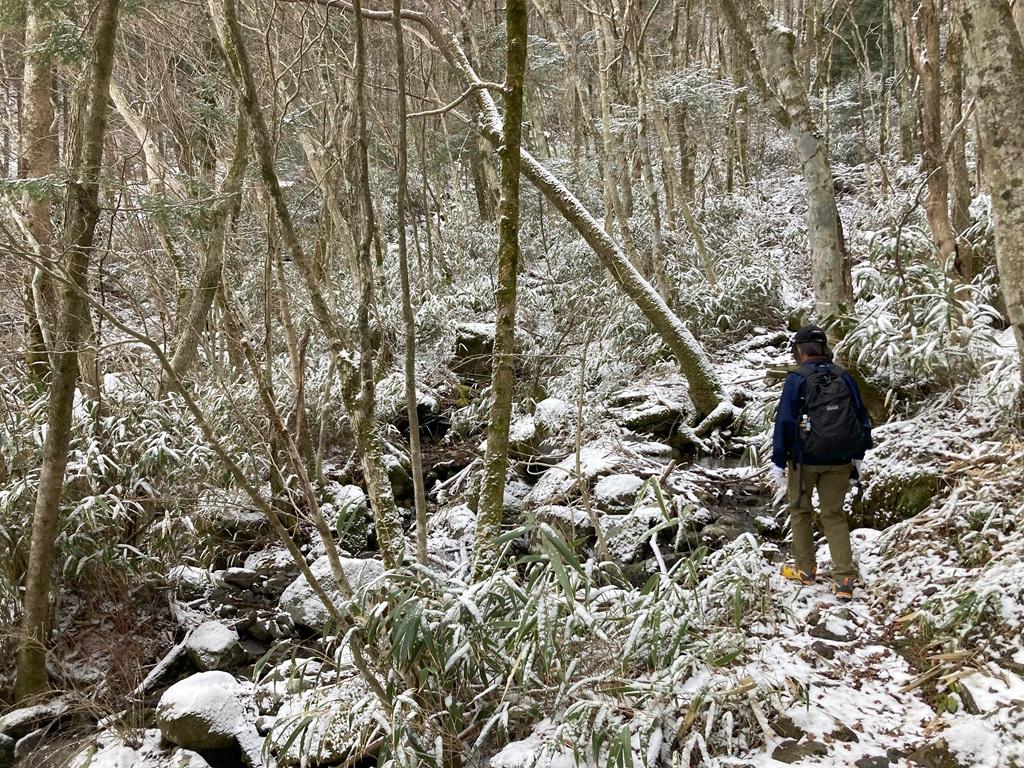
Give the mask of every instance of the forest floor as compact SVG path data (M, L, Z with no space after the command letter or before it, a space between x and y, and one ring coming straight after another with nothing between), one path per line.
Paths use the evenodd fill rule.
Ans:
M723 350L720 369L729 389L740 392L758 434L714 439L715 456L680 461L659 437L623 427L624 420L646 418L649 409L674 408L684 385L674 372L635 382L626 393L587 407L582 467L598 494L602 480L636 477L631 513L610 515L621 521L642 511L655 478L669 497L710 516L699 533L717 551L695 592L736 601L725 626L733 651L716 661L698 661L673 695L700 717L676 719L646 745L634 736L635 754L668 765L744 766L817 765L880 768L913 764L943 768L1024 766L1024 536L1024 442L1003 423L1000 401L977 391L936 399L878 426L861 487L850 492L854 547L861 577L854 602L842 605L828 591L829 552L823 541L818 554L820 584L806 588L778 576L778 564L785 554L785 507L772 502L762 457L769 441L768 418L781 387L763 377L765 369L789 363L785 333L763 331ZM168 578L177 634L158 618L127 633L155 659L153 642L181 640L174 663L146 694L147 712L166 685L190 671L182 639L211 618L236 628L253 651L248 662L230 668L242 685L275 698L261 720L284 722L286 711L305 719L314 738L303 750L315 765L317 750L332 751L330 731L345 719L335 700L319 700L315 689L272 681L251 662L263 652L224 595L234 578L252 581L240 592L265 603L257 614L260 627L277 612L281 589L297 575L279 547L253 552L243 567L203 574L187 567ZM107 731L73 761L74 768L173 765L157 730L133 731L124 723ZM561 731L545 720L489 758L492 768L568 768L576 763ZM455 475L437 499L440 526L432 531L431 548L455 573L472 549L471 530L452 530L464 516ZM573 512L575 484L550 471L530 486L518 484L535 510ZM632 561L634 582L658 575L660 555L650 536L621 540L623 561ZM292 636L290 668L328 666L315 633ZM94 680L110 672L118 657L108 642L97 661ZM193 766L229 764L207 752L187 758ZM563 435L573 433L571 407L561 413ZM323 690L352 698L352 691L334 682ZM88 668L89 659L65 658L66 667ZM145 712L129 711L137 725L153 721ZM63 636L81 636L69 625ZM323 552L312 544L311 561ZM84 743L76 734L71 752Z

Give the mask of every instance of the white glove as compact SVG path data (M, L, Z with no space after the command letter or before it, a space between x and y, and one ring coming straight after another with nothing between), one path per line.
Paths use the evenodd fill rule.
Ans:
M770 478L778 490L784 491L786 488L785 468L777 465L772 465L770 473Z
M863 460L861 459L852 459L852 464L858 475L858 476L862 473Z

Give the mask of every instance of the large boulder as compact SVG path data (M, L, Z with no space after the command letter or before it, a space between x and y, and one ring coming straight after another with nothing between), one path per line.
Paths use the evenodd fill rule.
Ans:
M94 741L88 744L72 757L68 768L210 768L209 764L198 752L178 747L167 747L161 740L161 732L156 729L148 729L142 733L141 738L131 738L109 731L102 732Z
M60 697L47 702L13 710L0 717L0 734L16 742L34 731L47 727L66 716L71 708L71 700L66 697Z
M602 510L618 510L630 508L636 501L638 496L646 481L638 476L630 474L613 474L601 478L596 484L592 493L593 502Z
M211 537L220 542L231 542L239 544L248 544L266 535L269 530L269 523L262 511L254 510L248 496L240 491L220 489L210 489L200 496L196 510L196 527L199 534Z
M694 414L694 408L689 398L686 385L680 381L664 381L641 387L632 387L614 394L607 402L609 410L623 426L636 432L650 433L662 437L669 437L682 425L687 424Z
M330 618L330 612L313 590L304 575L300 574L282 593L279 603L280 610L289 616L295 624L318 630L322 630ZM368 559L341 558L341 567L353 590L361 590L384 574L384 566L380 561ZM312 574L323 587L336 605L341 605L345 598L333 577L328 557L325 555L317 559L310 567Z
M209 621L198 626L189 636L186 641L186 650L193 663L202 671L230 669L240 664L245 658L245 653L240 643L240 639L236 631L217 621Z
M359 755L354 751L365 747L357 732L372 721L378 705L363 680L353 672L348 672L335 683L317 686L284 698L268 738L271 751L276 754L278 766L312 765L323 766L353 763Z
M921 467L899 467L891 470L883 468L871 476L862 496L854 500L854 512L864 524L880 529L908 519L927 509L942 488L942 480L934 470Z
M200 750L226 749L238 744L240 735L246 733L256 716L250 688L243 685L228 673L220 671L208 671L195 674L168 688L159 701L156 711L157 724L164 738L172 743L187 749Z
M542 475L525 501L526 509L542 506L563 503L578 492L578 480L576 455L572 454L547 471ZM580 451L580 473L584 482L590 483L598 477L613 471L621 464L622 459L607 443L595 442L582 447Z
M450 369L462 378L472 380L482 380L490 375L495 335L495 328L493 323L460 323L456 328L454 357Z

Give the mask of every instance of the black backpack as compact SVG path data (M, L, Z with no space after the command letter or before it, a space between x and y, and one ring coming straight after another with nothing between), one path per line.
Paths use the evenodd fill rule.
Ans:
M835 365L823 366L805 365L795 371L805 379L805 384L798 428L798 439L801 445L801 458L811 458L822 464L842 464L861 454L868 446L868 438L857 414L851 390L842 377L843 370Z

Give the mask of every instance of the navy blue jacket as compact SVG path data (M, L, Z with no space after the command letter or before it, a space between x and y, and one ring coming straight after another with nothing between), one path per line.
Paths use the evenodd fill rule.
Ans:
M806 377L796 373L790 373L786 378L777 411L774 427L772 461L776 466L785 466L788 461L812 465L833 463L819 460L813 455L800 456L800 444L796 438L806 382ZM868 438L868 447L872 447L870 419L855 380L844 370L841 377L851 391L854 408ZM833 366L832 360L825 358L812 358L803 364L821 369ZM854 458L863 459L863 451Z

